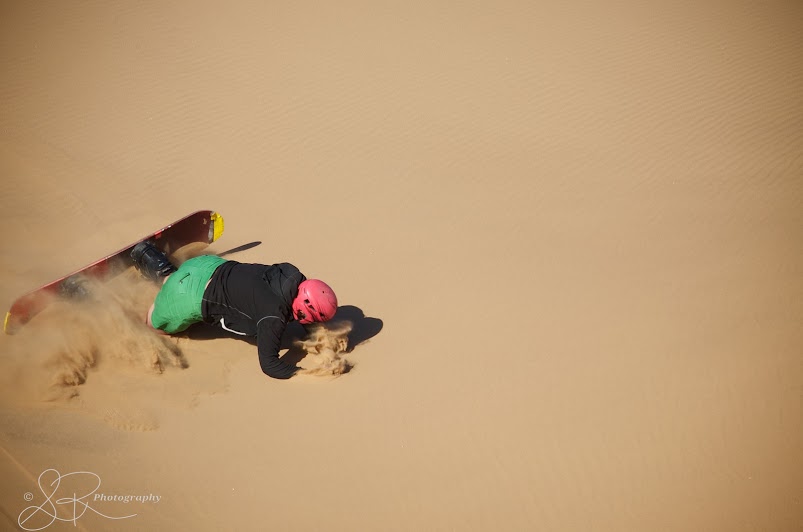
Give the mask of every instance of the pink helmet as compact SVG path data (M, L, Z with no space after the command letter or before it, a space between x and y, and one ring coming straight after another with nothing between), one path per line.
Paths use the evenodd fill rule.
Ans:
M298 294L292 303L293 313L294 317L302 324L308 324L314 322L323 322L332 318L337 310L337 298L332 288L322 281L315 279L309 279L304 281L299 285Z

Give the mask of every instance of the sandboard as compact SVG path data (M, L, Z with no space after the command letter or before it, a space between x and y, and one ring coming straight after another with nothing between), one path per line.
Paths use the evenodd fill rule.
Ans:
M42 286L18 298L12 305L5 318L4 329L6 334L12 334L47 306L54 296L58 296L64 292L63 287L77 276L85 276L103 279L107 279L134 265L129 253L138 243L149 240L165 253L169 255L184 246L194 243L205 243L210 244L219 238L223 231L224 226L222 216L213 211L203 210L191 214L131 244L76 271Z

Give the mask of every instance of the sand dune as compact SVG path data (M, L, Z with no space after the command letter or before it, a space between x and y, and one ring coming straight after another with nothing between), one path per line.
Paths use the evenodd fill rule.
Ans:
M0 247L0 301L7 307L24 292L82 266L194 210L215 208L227 219L224 237L206 250L243 262L288 262L336 287L342 306L336 324L305 341L297 328L286 339L287 354L310 371L283 383L261 374L254 344L199 327L173 339L152 335L140 321L155 289L129 272L97 290L102 297L87 309L56 304L16 336L0 338L0 522L12 531L25 508L42 501L36 478L46 469L97 474L106 495L160 495L158 503L99 501L92 507L108 516L137 515L117 521L89 513L74 524L87 530L799 530L803 524L803 413L800 402L803 307L803 76L799 2L683 2L662 6L621 2L312 3L98 2L0 5L0 205L6 227Z

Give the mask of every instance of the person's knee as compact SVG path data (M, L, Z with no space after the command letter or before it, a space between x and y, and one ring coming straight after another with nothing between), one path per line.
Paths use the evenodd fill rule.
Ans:
M152 315L154 311L155 307L155 304L152 304L149 309L146 318L146 324L156 332L160 334L167 334L165 332L153 325L152 320Z
M145 321L147 325L153 328L152 319L152 315L156 304L152 304L149 309L146 315L146 319Z

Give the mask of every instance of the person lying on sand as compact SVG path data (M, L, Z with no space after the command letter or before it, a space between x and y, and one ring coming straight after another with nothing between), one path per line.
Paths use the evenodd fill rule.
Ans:
M187 260L177 269L159 249L144 241L133 248L131 256L137 269L146 277L158 282L162 280L162 286L148 312L146 320L149 326L169 335L183 331L194 323L206 322L238 335L256 337L261 370L272 378L285 379L292 377L301 369L279 360L280 342L287 324L295 319L301 324L327 321L333 317L337 309L337 297L329 285L317 279L307 279L294 265L287 263L269 265L240 263L212 255L203 255Z

